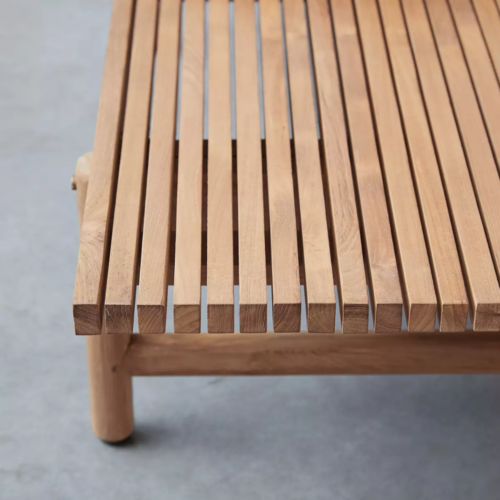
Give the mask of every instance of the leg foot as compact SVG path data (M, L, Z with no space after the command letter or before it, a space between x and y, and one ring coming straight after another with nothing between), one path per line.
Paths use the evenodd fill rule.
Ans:
M123 441L131 435L134 427L132 396L132 383L131 376L118 366L122 356L128 345L130 335L108 335L103 330L102 335L87 337L87 351L89 375L90 394L92 427L96 436L104 441L113 443Z

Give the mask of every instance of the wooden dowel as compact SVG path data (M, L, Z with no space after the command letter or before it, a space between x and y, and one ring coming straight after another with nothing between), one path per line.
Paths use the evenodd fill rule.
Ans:
M96 436L104 441L111 442L118 442L127 438L132 432L134 427L131 376L119 364L130 342L130 335L107 335L103 328L101 335L87 336L86 340L89 377L89 385L92 427ZM76 187L80 227L82 223L91 165L91 153L87 153L78 160L76 167L74 179Z
M398 334L355 334L351 335L299 333L283 334L268 333L263 335L249 334L203 334L195 336L166 334L157 336L134 335L123 360L123 368L135 376L188 375L245 375L382 374L429 374L500 373L500 335L491 333L411 333L403 332Z

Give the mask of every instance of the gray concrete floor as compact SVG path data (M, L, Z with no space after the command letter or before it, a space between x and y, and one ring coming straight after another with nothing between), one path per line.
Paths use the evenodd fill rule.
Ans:
M0 25L0 499L174 499L401 500L497 500L500 496L500 376L213 378L169 378L135 379L134 384L137 431L128 443L119 447L100 443L90 431L84 340L73 335L71 304L78 244L75 194L68 188L76 157L92 148L94 129L111 0L1 0Z

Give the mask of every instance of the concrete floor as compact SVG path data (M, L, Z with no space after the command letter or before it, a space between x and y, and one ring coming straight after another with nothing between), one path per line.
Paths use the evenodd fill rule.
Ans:
M458 377L336 377L136 379L134 383L137 431L127 445L111 446L99 442L90 431L84 340L73 335L71 304L78 244L75 194L69 188L76 157L92 148L94 129L111 2L100 0L2 0L0 22L0 499L169 499L406 500L499 500L500 491L500 376Z

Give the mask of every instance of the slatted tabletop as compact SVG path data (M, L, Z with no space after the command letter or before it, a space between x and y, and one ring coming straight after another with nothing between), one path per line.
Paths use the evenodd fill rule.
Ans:
M334 332L338 310L342 333L367 333L371 311L374 332L401 332L404 315L409 332L462 332L470 325L476 331L500 331L500 5L494 0L235 0L114 0L77 271L73 308L76 334L132 334L136 314L140 333L164 333L169 309L176 333L199 333L206 319L208 333L232 333L237 317L241 333L266 333L271 317L274 332L299 332L304 319L310 333ZM173 310L167 308L169 292L173 294ZM206 308L202 303L202 290L206 286Z

